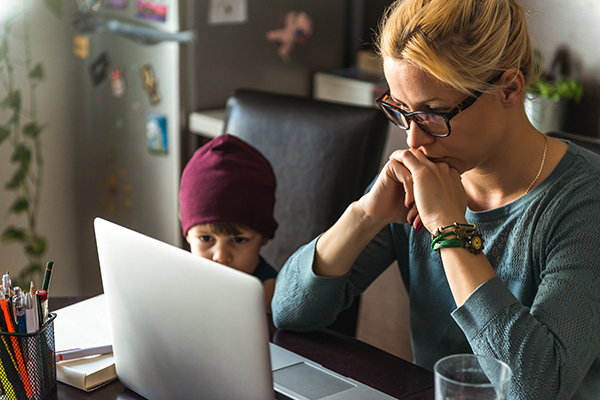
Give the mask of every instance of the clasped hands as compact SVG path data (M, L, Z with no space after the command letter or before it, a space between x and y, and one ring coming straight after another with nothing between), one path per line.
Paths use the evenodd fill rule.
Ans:
M429 159L418 149L398 150L393 153L379 175L371 190L360 199L358 203L365 213L375 222L384 226L390 223L403 223L407 222L418 231L424 226L430 233L439 227L457 222L461 223L466 222L465 215L467 204L467 197L458 171L444 162L434 162Z

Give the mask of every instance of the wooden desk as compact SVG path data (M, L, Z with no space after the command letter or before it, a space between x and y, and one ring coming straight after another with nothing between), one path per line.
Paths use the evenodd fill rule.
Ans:
M294 333L277 330L271 323L270 329L271 341L280 346L312 360L340 374L364 383L399 399L430 400L434 399L433 376L431 372L353 338L330 331L322 331L310 333ZM117 380L107 385L89 393L61 383L47 396L45 400L77 400L82 399L97 400L144 400L143 397L128 389ZM55 310L84 299L79 298L50 298L49 302L50 310Z

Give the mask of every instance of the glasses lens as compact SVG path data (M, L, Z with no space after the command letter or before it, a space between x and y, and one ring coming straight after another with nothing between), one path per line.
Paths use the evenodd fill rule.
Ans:
M394 109L390 107L388 107L386 103L381 103L381 108L382 110L389 120L397 126L403 129L408 129L408 122L401 113Z
M414 114L413 119L421 129L430 134L436 136L443 137L449 134L447 122L445 118L437 114L425 113Z

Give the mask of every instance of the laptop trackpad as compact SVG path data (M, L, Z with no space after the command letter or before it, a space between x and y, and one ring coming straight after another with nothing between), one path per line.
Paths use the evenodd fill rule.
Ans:
M355 385L332 375L318 368L303 362L296 364L273 371L273 378L274 382L282 386L311 400L316 400L356 387Z

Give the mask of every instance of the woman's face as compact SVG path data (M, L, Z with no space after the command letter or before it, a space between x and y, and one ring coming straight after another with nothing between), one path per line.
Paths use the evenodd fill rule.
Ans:
M421 130L415 123L411 123L407 135L407 143L410 148L418 149L431 160L435 162L445 162L462 173L484 164L503 138L501 134L504 125L499 117L500 104L496 95L483 94L474 104L450 120L451 132L450 136L443 138L436 138ZM384 61L384 72L390 88L391 99L387 101L407 112L419 111L438 112L448 112L468 97L463 93L449 88L432 76L421 69L407 62L393 60L386 57Z

